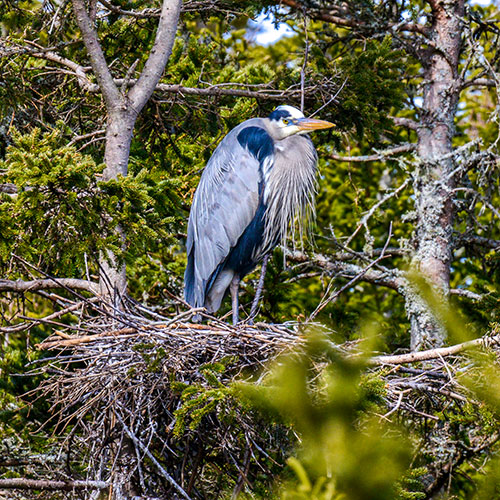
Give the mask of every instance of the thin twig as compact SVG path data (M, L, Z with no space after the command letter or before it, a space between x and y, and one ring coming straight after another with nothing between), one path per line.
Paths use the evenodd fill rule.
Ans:
M149 450L135 435L127 426L122 418L118 412L115 415L122 425L124 430L128 436L134 443L138 447L145 453L161 474L182 496L188 500L191 500L191 498L184 490L174 479L162 466L156 459Z

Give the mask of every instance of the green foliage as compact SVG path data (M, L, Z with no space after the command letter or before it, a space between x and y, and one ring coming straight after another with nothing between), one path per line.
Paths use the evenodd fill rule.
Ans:
M316 498L321 499L348 498L353 500L370 498L383 499L397 498L396 485L408 464L411 447L402 431L381 419L377 418L369 411L383 392L380 383L368 380L363 374L365 366L363 358L348 359L339 355L328 339L311 333L305 353L290 355L277 361L261 386L241 385L240 389L244 398L249 398L255 405L291 426L299 436L300 442L296 456L289 463L297 478L286 483L283 492L283 498Z
M343 96L339 112L340 116L347 116L355 126L358 133L361 137L365 130L376 140L380 131L390 129L392 125L388 115L391 110L401 108L404 98L404 88L403 83L397 76L403 73L404 65L403 52L394 50L391 37L386 37L382 42L371 40L366 44L363 51L356 51L343 57L339 63L340 70L348 79L349 84L348 91Z
M398 500L423 500L427 498L427 496L423 489L422 478L428 471L425 467L419 467L417 468L412 468L401 480L396 486L397 496Z
M173 390L180 393L182 404L174 413L176 420L173 433L178 438L184 435L187 429L193 431L197 429L203 418L213 412L222 412L225 402L233 396L233 389L220 381L219 377L225 370L225 365L231 360L202 366L199 370L204 379L204 382L188 384L174 382L172 385Z
M100 252L106 249L113 250L117 256L130 263L138 256L174 241L171 235L173 227L178 220L177 208L178 199L175 194L178 184L175 180L165 179L158 180L154 169L150 172L144 169L126 176L104 182L99 180L104 165L97 165L90 156L79 153L74 147L66 145L61 128L42 134L38 128L23 136L17 130L12 133L13 143L7 150L6 158L0 165L6 172L6 180L16 185L19 191L16 196L4 196L0 205L0 222L3 228L0 238L0 263L6 266L14 253L34 263L47 273L75 277L84 277L87 256L94 265ZM119 226L126 236L127 244L123 249L117 230Z
M7 173L6 179L18 187L17 197L3 197L0 209L3 230L0 236L0 257L4 265L10 258L12 253L16 253L44 268L48 272L61 271L73 276L83 259L84 254L94 251L101 241L100 228L100 217L101 205L97 193L97 176L103 169L88 156L80 154L73 148L64 144L59 131L43 133L36 128L30 134L22 135L16 131L12 132L13 145L8 148L6 158L0 165Z

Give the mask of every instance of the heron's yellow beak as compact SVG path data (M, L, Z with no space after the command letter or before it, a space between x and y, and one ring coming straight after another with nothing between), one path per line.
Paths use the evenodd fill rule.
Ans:
M336 125L327 121L309 118L301 118L297 120L296 125L300 130L310 130L325 129L330 128Z

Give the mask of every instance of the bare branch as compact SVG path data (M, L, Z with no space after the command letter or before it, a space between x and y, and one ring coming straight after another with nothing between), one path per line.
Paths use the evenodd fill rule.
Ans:
M189 496L184 490L164 468L156 459L149 450L135 435L128 427L117 412L115 415L122 425L125 431L128 436L138 448L140 448L142 452L146 454L151 461L156 467L164 478L180 493L182 497L187 498L185 499L190 500Z
M75 136L74 136L68 144L68 146L71 146L78 142L83 140L92 139L96 140L96 136L104 136L100 138L97 138L101 140L105 139L104 134L105 136L105 130L97 130L86 134Z
M375 204L371 207L369 211L364 214L359 223L356 229L348 239L344 246L349 246L350 243L358 233L363 226L367 228L367 222L373 215L377 209L390 199L397 195L406 188L409 184L411 179L408 177L399 187L392 191L387 194Z
M212 85L204 88L199 88L187 87L177 84L173 84L157 83L154 90L160 92L184 95L211 96L222 96L245 97L253 98L261 100L269 100L282 101L300 98L301 90L291 88L284 90L265 88L261 90L254 90L229 87L236 86L239 84L228 82L228 83ZM15 47L16 53L22 53L34 57L55 62L71 70L68 74L74 74L77 78L78 83L83 90L90 93L97 93L101 91L99 85L91 82L87 75L88 68L81 65L69 59L60 56L56 53L50 50L44 50L38 44L36 50L25 47ZM123 86L132 87L136 85L138 81L132 78L113 78L114 85L118 88ZM313 86L305 89L306 94L315 92L320 86ZM2 50L2 55L7 55L11 54L12 50ZM340 89L345 85L345 80ZM327 103L334 101L334 98Z
M450 295L454 295L469 299L475 301L481 301L486 297L484 296L476 293L465 289L450 289Z
M111 12L124 16L131 17L138 19L160 18L161 10L156 8L147 8L137 11L123 9L106 0L99 0L99 3ZM227 9L224 2L220 2L213 0L194 1L189 0L184 2L181 7L181 12L191 12L210 11L212 14L214 11L225 12L234 12L234 11Z
M120 101L120 92L115 84L111 73L106 61L96 32L86 10L83 0L72 0L74 10L77 23L80 29L90 60L108 109L115 107Z
M419 123L413 120L408 118L398 117L392 117L388 117L393 121L396 126L400 126L404 127L417 131L419 127Z
M455 248L465 245L475 245L490 250L500 250L500 240L496 240L472 234L461 234L455 237Z
M300 97L300 90L276 90L270 89L254 91L243 89L236 89L221 85L214 85L204 88L185 87L178 84L168 84L158 83L155 88L158 92L203 96L223 96L246 97L271 100L283 100ZM120 86L123 82L123 79L116 79L115 83ZM130 81L131 86L135 84L135 80Z
M69 491L77 489L104 489L109 487L109 483L102 481L81 480L65 481L32 479L22 478L10 478L8 479L0 479L0 490L5 489L25 489L48 490L56 490Z
M295 10L305 11L310 18L325 21L339 26L367 30L373 30L373 26L361 22L353 16L349 17L343 17L339 15L336 15L325 9L308 9L300 2L296 0L281 0L281 3ZM390 23L384 27L387 30L392 30L400 32L408 31L421 34L427 37L428 33L428 29L424 26L417 23L409 23L404 22L400 23Z
M343 156L335 154L330 154L330 157L334 160L338 161L353 162L363 162L378 161L388 157L396 155L402 153L410 152L415 150L417 146L416 144L403 144L403 145L381 151L376 154L372 155L356 156Z
M493 88L497 86L497 82L494 81L496 80L484 78L473 78L475 79L468 80L464 82L461 86L462 91L463 90L467 88L474 87L484 87Z
M15 184L9 183L5 183L7 184L0 184L0 193L12 194L16 194L17 192L17 187Z
M128 96L136 112L139 113L154 91L156 86L162 75L172 49L175 37L180 11L180 0L163 0L162 9L159 23L156 34L155 41L138 81L129 92Z
M5 57L10 57L14 54L25 54L34 57L54 62L70 69L77 78L79 86L84 90L88 92L97 92L99 89L98 85L92 83L87 76L87 72L89 68L83 66L70 59L61 56L52 50L45 48L34 42L28 40L24 41L32 47L32 48L17 45L11 46L7 46L0 41L0 56Z
M406 284L405 278L401 276L399 271L386 271L376 270L369 268L364 268L358 265L337 260L331 260L326 256L316 253L309 256L301 251L294 251L287 254L287 259L297 262L307 262L328 272L349 279L357 277L357 281L363 281L387 287L397 291Z
M105 0L99 0L99 3L103 5L107 9L111 12L125 16L133 17L137 19L145 19L159 17L161 13L160 9L152 8L147 8L140 11L136 11L126 10L112 4L112 3Z
M492 337L487 336L447 347L437 348L424 351L413 352L400 355L377 356L370 359L370 364L376 365L391 364L403 364L429 360L449 356L460 352L478 347L488 347L492 345L496 345L500 343L500 335L496 335Z
M379 257L372 261L367 266L363 268L345 285L341 289L330 295L328 295L328 287L324 297L323 297L318 305L308 318L308 321L312 321L322 309L323 309L330 303L336 300L339 295L359 281L369 272L371 268L378 264L381 260L385 258L385 251L387 248L392 235L392 225L391 225L386 243Z
M50 278L48 279L37 279L28 281L18 280L8 280L0 279L0 292L34 292L42 290L61 288L68 288L78 290L85 290L96 294L99 286L95 283L87 280L68 278Z

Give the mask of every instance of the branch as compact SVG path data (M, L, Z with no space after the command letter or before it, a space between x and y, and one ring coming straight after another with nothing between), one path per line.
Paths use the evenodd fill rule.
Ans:
M396 364L403 364L429 360L449 356L467 350L478 347L488 347L492 345L498 345L500 342L500 335L496 335L492 337L483 337L451 346L410 353L399 355L376 356L376 357L370 359L369 363L373 365Z
M93 26L82 0L72 0L74 12L75 12L76 20L81 32L83 40L90 58L91 64L106 103L108 110L116 106L120 101L120 94L118 89L114 82L113 78L104 56L96 31Z
M472 234L460 234L455 237L455 248L458 248L463 245L470 244L478 246L490 250L500 250L500 240L496 240Z
M408 118L398 117L394 117L390 116L389 118L393 121L396 126L400 126L408 128L417 131L420 126L419 123L413 120Z
M65 347L70 347L92 342L93 342L100 338L107 337L134 335L133 336L138 337L138 331L136 328L128 327L117 330L90 335L81 335L74 337L71 336L65 337L61 340L56 340L52 337L45 341L36 345L37 348L41 350L49 350L53 348L61 349Z
M167 62L170 56L175 38L180 11L181 0L163 0L161 15L156 34L155 41L138 81L129 92L128 96L136 112L139 113L151 96L164 71Z
M122 15L136 18L137 19L147 19L156 17L160 17L161 12L160 9L152 8L147 8L140 11L134 11L126 10L112 4L112 3L105 0L99 0L99 4L100 3L111 12Z
M12 478L8 479L0 479L0 490L5 489L26 489L55 490L70 491L76 489L100 489L109 488L109 483L102 481L81 480L65 481L29 479L25 478Z
M464 82L461 86L461 90L463 90L467 88L475 86L482 87L486 87L493 88L497 86L497 82L496 81L492 79L482 78L476 78Z
M168 93L204 96L224 96L247 97L264 100L277 100L282 101L300 96L300 90L275 90L271 89L256 91L241 89L228 88L229 82L224 84L212 85L205 88L195 88L187 87L177 84L171 84L157 83L154 89L156 91ZM53 51L39 50L34 51L24 47L25 54L34 57L55 62L65 67L69 68L76 77L81 88L85 91L91 93L97 93L101 90L98 84L92 83L86 74L87 68L69 59L60 56ZM126 82L128 87L132 87L137 84L137 79L113 78L113 83L117 88L123 86ZM6 56L11 53L4 52Z
M12 194L16 194L18 190L16 185L11 183L8 183L4 184L0 184L0 193Z
M384 271L364 268L358 265L353 264L340 261L333 261L324 255L315 253L309 256L302 252L298 251L294 251L287 254L287 259L297 262L307 262L314 266L317 266L328 272L337 274L343 277L348 278L358 277L360 281L363 281L387 287L392 289L397 290L406 285L406 279L397 275L398 271Z
M410 182L409 176L399 187L392 191L388 193L381 199L375 204L371 207L369 211L364 214L355 230L347 240L344 246L348 246L364 225L368 233L367 221L372 217L376 210L392 197L396 196L407 187Z
M358 281L362 280L364 276L370 272L371 268L378 264L381 260L385 258L385 252L387 248L392 235L392 224L391 224L386 242L380 256L371 262L351 279L348 283L344 285L341 289L330 295L328 295L328 289L330 285L328 286L324 296L318 305L313 312L309 315L308 321L313 320L321 310L325 308L329 304L336 300L340 294L347 289L351 287Z
M476 293L469 290L463 289L450 289L449 291L450 295L454 295L465 298L475 301L481 301L486 297L484 296Z
M148 8L138 11L127 10L119 7L106 0L98 0L102 5L111 12L121 15L138 19L147 19L160 17L161 12L160 9L154 8ZM198 13L201 11L210 11L212 14L214 11L225 12L234 12L227 9L224 2L218 2L214 0L192 1L184 1L181 7L181 12L194 12Z
M330 154L330 157L334 160L338 161L353 162L366 162L382 160L382 159L402 153L413 151L417 148L416 144L410 144L406 144L382 151L378 152L379 153L373 155L357 156L343 156L335 154Z
M28 281L18 280L6 280L0 279L0 292L35 292L41 290L60 288L67 288L81 290L85 290L96 294L98 290L98 284L87 280L68 278L50 278L48 279L37 279Z
M433 475L435 476L431 482L426 486L425 490L427 495L425 499L435 498L435 494L448 482L452 471L457 470L460 464L464 462L467 458L475 456L493 446L500 438L500 431L495 431L476 446L463 449L463 444L454 455L450 456L450 460L445 463L439 471L434 471ZM471 444L478 439L476 437Z
M284 100L300 96L300 90L275 90L253 91L242 89L235 89L220 85L214 85L204 88L196 88L186 87L176 84L165 84L159 83L156 87L157 90L162 92L204 96L224 96L249 97L259 99L263 99ZM117 84L121 82L121 80L117 80ZM130 83L134 83L133 79Z
M296 0L281 0L281 3L286 5L291 8L302 12L306 12L309 17L345 27L374 31L374 26L363 22L351 15L348 17L344 17L332 14L331 12L325 9L306 9L305 5ZM404 22L400 23L390 23L384 26L384 30L405 31L419 33L425 36L428 36L429 30L424 26L417 23L409 23Z
M157 83L154 90L160 92L184 95L246 97L264 100L282 101L299 98L301 91L290 88L283 90L269 88L262 90L253 91L248 89L229 88L241 84L228 82L201 88L186 87L178 84ZM91 93L97 93L101 91L99 85L91 81L87 75L89 68L69 59L62 57L52 50L47 50L37 44L31 43L37 50L20 46L12 48L6 48L0 43L0 56L11 57L13 53L24 53L25 55L55 62L71 70L65 74L75 74L81 88L85 91ZM117 89L126 83L128 88L136 85L138 80L130 78L113 78L113 83ZM320 84L305 89L306 93L312 93L320 89ZM339 90L345 85L344 81Z
M329 256L314 253L310 256L300 251L293 251L286 254L287 259L299 263L308 263L325 271L347 279L357 278L357 280L362 281L392 289L400 293L410 285L405 273L397 269L389 270L376 270L364 268L358 265L346 262L347 261L366 257L362 254L339 253ZM464 289L449 289L450 295L454 295L474 301L480 301L484 300L486 296ZM400 249L393 249L387 248L386 257L393 255L406 255L407 252ZM373 255L380 255L382 250L374 250Z
M76 76L79 84L82 89L88 92L95 92L98 88L98 86L90 81L86 74L87 68L67 58L61 56L52 50L48 50L36 43L26 40L26 42L36 48L38 50L31 52L27 52L34 57L40 58L54 62L55 62L72 70Z

